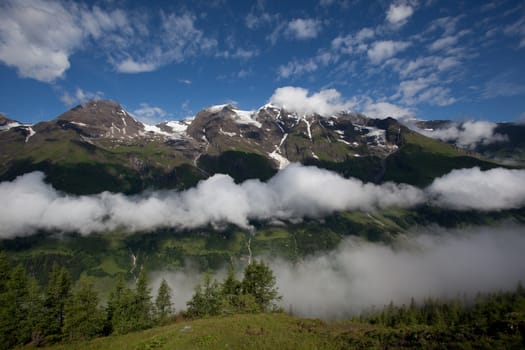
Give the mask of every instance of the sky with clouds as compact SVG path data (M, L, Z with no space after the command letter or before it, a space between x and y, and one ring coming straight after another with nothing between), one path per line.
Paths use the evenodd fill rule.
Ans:
M0 112L23 122L34 122L52 119L65 110L88 99L103 98L116 100L137 116L151 121L184 118L210 105L233 102L243 109L256 109L270 100L284 102L289 97L320 105L325 112L340 108L363 112L373 116L413 116L423 119L435 119L512 121L525 114L525 2L517 0L482 1L402 0L374 1L355 0L255 1L202 0L182 1L99 0L95 1L22 0L5 0L0 2Z

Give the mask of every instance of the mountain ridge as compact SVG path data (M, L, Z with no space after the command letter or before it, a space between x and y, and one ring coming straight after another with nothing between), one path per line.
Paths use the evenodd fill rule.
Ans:
M334 170L346 177L353 176L365 181L378 182L393 180L423 186L432 178L456 168L476 166L486 169L499 165L472 153L417 133L393 118L371 119L362 114L345 111L325 116L316 113L302 115L268 103L255 111L244 111L230 104L211 106L199 112L193 117L178 121L166 121L152 126L139 121L116 101L92 100L75 107L53 119L32 125L21 124L5 117L0 135L0 146L4 151L0 159L0 180L4 181L34 170L41 170L46 174L47 180L57 188L67 192L84 194L105 191L136 193L148 188L187 188L216 173L226 173L239 182L251 178L267 179L292 161ZM433 158L430 174L418 176L428 171L414 163L420 162L427 157ZM415 177L398 176L407 166L417 173ZM79 176L89 184L80 190L74 176ZM86 179L86 172L99 177L99 183ZM438 164L441 158L445 159L443 167Z

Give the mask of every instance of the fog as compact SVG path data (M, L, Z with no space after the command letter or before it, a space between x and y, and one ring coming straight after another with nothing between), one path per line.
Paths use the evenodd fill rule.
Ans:
M453 123L446 128L433 130L432 131L420 129L413 125L412 127L425 136L439 139L443 141L451 141L460 147L473 149L478 145L482 144L484 145L497 142L507 141L508 137L505 135L496 133L495 131L497 124L493 122L483 121L467 121L460 124Z
M381 307L391 301L398 304L409 304L412 296L417 302L429 297L453 297L466 295L471 298L479 291L493 291L514 289L519 281L525 281L525 232L524 227L490 228L485 227L461 231L446 232L442 229L438 232L418 234L408 238L396 246L390 246L350 239L346 241L334 252L309 258L294 265L283 261L270 263L277 277L280 292L283 296L282 307L302 316L329 318L340 318L357 313L372 306Z
M497 169L482 171L478 168L456 170L436 180L424 190L405 184L386 183L379 185L368 183L352 178L346 179L335 173L314 167L291 164L265 183L255 180L249 180L237 185L230 176L218 174L202 181L194 188L184 191L152 191L133 196L107 192L88 196L74 196L57 191L44 182L44 173L36 172L23 175L11 182L0 183L0 197L4 205L0 213L0 237L7 238L32 234L41 229L85 234L111 231L119 228L132 232L150 232L156 229L167 227L182 229L202 227L208 225L233 224L250 230L250 221L299 220L305 217L319 218L334 212L344 210L361 210L368 211L392 206L409 207L424 204L461 210L495 210L517 208L525 205L525 170Z
M394 246L367 242L357 239L347 239L334 251L309 257L295 264L287 261L271 259L269 263L276 276L279 292L283 297L281 305L285 311L291 311L296 315L329 319L349 317L373 306L380 308L391 301L408 304L413 296L417 302L429 297L466 297L471 299L479 291L485 292L514 289L519 281L525 281L525 231L523 226L501 226L497 227L479 227L466 230L445 231L439 228L427 229L423 232L414 233L402 239ZM201 281L195 270L185 272L169 273L156 273L154 286L159 286L162 276L172 286L177 310L185 309L186 303L191 297L195 284Z

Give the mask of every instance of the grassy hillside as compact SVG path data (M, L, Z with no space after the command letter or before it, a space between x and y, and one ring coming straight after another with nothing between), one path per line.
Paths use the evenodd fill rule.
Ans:
M181 321L165 326L120 336L111 336L84 342L67 343L49 347L50 350L71 349L85 350L114 349L144 350L149 349L324 349L472 349L522 349L525 339L518 329L523 315L512 321L491 324L487 330L467 325L448 328L442 327L418 325L395 327L390 327L354 322L326 322L318 320L297 318L280 313L270 314L236 315L188 321Z
M453 169L468 168L477 166L484 170L497 167L500 165L474 157L459 149L451 145L432 139L411 131L406 130L403 134L403 144L398 151L394 153L385 160L385 173L382 181L389 181L406 183L420 187L428 186L436 177L440 177L448 173Z

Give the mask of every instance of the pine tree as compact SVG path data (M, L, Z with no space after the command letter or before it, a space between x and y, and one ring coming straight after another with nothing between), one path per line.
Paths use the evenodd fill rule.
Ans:
M144 268L142 268L138 277L134 294L135 298L134 307L136 314L136 323L133 329L143 329L151 327L153 319L153 306L152 301L151 290L148 286L147 274Z
M55 262L50 273L49 272L48 283L44 304L45 312L42 326L45 334L54 338L60 337L64 322L65 306L71 291L71 277L68 271L63 267L59 268Z
M173 311L173 306L171 298L172 291L165 279L163 279L158 290L157 296L155 300L156 314L158 322L162 323L169 319L173 315L174 309Z
M109 325L108 333L124 334L127 333L133 329L135 320L134 305L134 294L130 289L126 287L123 277L120 276L114 289L110 294L107 307L107 321Z
M93 284L85 278L81 278L78 284L78 288L73 292L71 297L65 307L64 334L69 340L88 339L101 334L104 326L104 312L98 307L99 298L97 293L94 288Z
M268 311L273 310L276 306L276 302L282 298L278 294L276 286L276 281L272 271L262 260L258 262L255 260L245 268L244 277L241 283L242 293L252 295L262 311Z
M195 292L191 300L187 303L188 307L187 312L188 316L193 317L198 317L218 315L222 312L223 300L220 285L216 280L212 280L210 275L206 273L203 285L196 285Z

